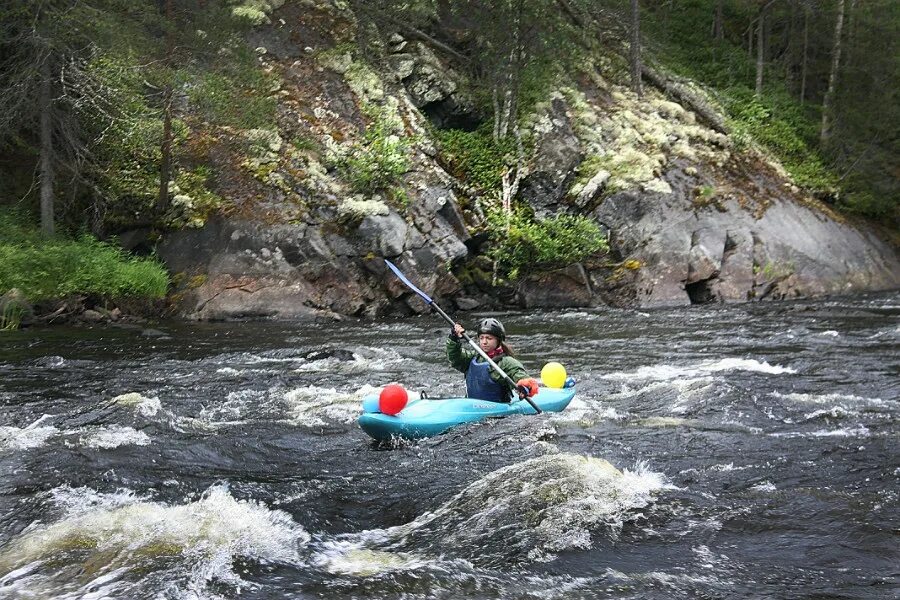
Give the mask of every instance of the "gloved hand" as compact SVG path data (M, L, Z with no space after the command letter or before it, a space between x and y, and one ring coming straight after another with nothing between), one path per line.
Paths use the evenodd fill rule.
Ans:
M524 378L515 383L520 399L527 397L534 397L538 392L539 387L537 380L532 378Z
M461 340L465 330L461 324L455 323L450 332L449 336L451 340L457 341Z

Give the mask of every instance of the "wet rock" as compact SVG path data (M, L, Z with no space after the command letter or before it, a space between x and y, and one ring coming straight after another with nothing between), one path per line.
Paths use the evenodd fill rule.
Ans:
M527 277L518 285L517 296L518 303L524 308L556 308L589 306L592 298L591 286L583 266L578 263L562 269Z
M106 320L105 316L97 310L88 309L83 312L81 316L82 320L92 323L97 323L102 322Z
M306 361L317 361L332 358L345 362L354 360L354 355L352 351L341 349L322 349L307 352L303 357Z

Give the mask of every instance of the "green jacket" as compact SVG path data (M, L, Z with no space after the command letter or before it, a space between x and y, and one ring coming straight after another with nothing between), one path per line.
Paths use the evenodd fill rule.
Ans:
M477 355L476 351L467 345L463 346L464 340L457 341L449 337L446 344L446 353L451 366L462 373L466 373L473 357ZM515 382L529 376L523 365L516 359L504 354L493 361ZM493 380L504 386L511 396L515 396L513 387L492 368L489 374ZM485 362L482 356L478 355L477 363Z

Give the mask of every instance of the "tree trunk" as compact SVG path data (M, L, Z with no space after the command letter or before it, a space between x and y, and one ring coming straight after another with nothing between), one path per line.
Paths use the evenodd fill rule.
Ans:
M494 118L493 121L493 138L496 142L500 137L500 131L501 109L499 99L498 83L494 83L492 90L492 101Z
M809 32L809 14L810 10L806 1L804 1L803 8L803 44L801 70L801 79L800 94L799 98L802 105L805 101L807 80L808 64Z
M53 152L52 87L50 58L49 53L43 59L41 64L40 105L41 109L40 122L40 197L41 231L45 237L51 237L55 234L54 213L54 179Z
M160 214L164 213L168 208L169 200L169 182L172 176L172 160L171 156L172 140L172 125L171 121L172 101L172 95L173 93L171 84L166 84L164 92L164 122L163 135L161 146L160 183L156 209Z
M758 19L757 53L756 64L756 76L755 93L757 97L761 96L762 92L765 58L765 15L766 9L764 6L760 11Z
M753 38L754 28L752 21L748 29L748 59L752 60L753 56Z
M833 109L834 95L836 89L840 62L841 50L841 39L845 7L845 0L838 0L838 10L835 27L834 46L828 88L823 101L822 112L822 120L820 136L820 143L825 144L830 137L833 123L831 113Z
M858 0L851 0L849 9L847 15L846 40L846 48L844 54L844 59L845 69L853 69L852 63L854 51L854 44L855 36L857 4Z
M172 122L172 104L173 88L170 81L164 88L163 106L164 114L164 126L161 147L160 182L156 206L157 212L161 215L168 209L169 201L169 182L172 177ZM165 12L166 20L170 29L167 35L167 52L165 63L169 65L174 46L174 41L171 29L173 25L172 0L165 0Z
M785 49L783 62L784 68L785 84L789 92L793 90L794 86L794 67L796 63L795 56L796 52L795 49L796 45L794 41L796 29L797 9L797 0L790 0L790 15L787 27Z
M630 55L631 83L633 91L640 97L642 96L641 71L640 25L639 0L631 0L631 30Z
M724 29L723 8L724 0L717 0L713 29L713 36L715 40L720 41L724 40Z
M728 134L729 130L723 117L717 110L687 86L676 80L671 79L647 65L642 64L642 76L655 87L674 98L683 105L691 109L708 126L721 133Z

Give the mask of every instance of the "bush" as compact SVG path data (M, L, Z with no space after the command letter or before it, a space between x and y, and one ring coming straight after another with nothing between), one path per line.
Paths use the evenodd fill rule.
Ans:
M523 209L517 209L507 216L501 209L489 210L488 218L493 244L489 255L498 263L498 269L509 279L513 280L519 277L523 268L534 269L548 269L557 268L581 261L597 253L608 250L607 240L597 224L586 217L571 215L560 215L541 221L536 220Z
M409 170L409 161L407 154L410 144L410 140L397 133L401 125L385 111L376 111L371 114L373 119L366 129L363 143L354 145L346 152L336 158L335 162L342 175L355 192L369 195L386 189L392 196L401 194L393 192L393 188L398 186L401 176Z
M131 297L160 298L165 296L169 281L164 267L157 260L136 258L128 255L120 249L87 235L74 239L61 239L43 240L37 231L22 226L7 216L0 216L0 290L4 292L12 288L19 288L31 302L64 297L73 294L93 295L109 298Z
M444 159L450 166L452 173L482 191L500 190L503 170L514 163L515 149L515 139L509 138L494 141L492 134L483 128L476 131L467 131L456 129L437 130L436 134L439 141Z

